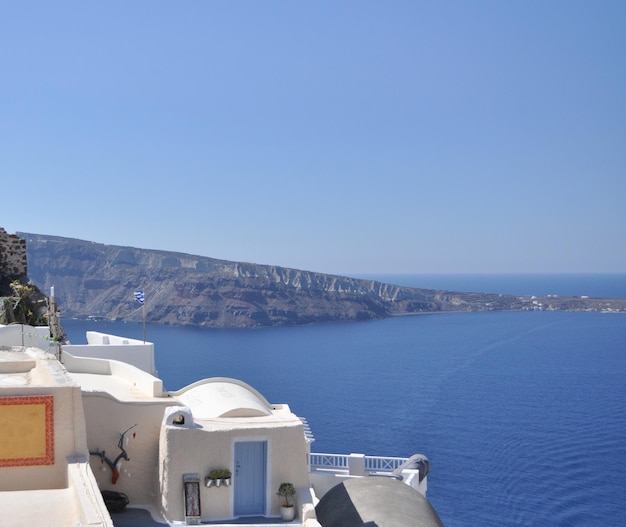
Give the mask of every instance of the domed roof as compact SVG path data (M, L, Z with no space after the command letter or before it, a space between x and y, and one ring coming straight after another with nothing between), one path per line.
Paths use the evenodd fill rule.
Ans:
M332 488L322 497L316 507L316 512L319 523L324 527L361 527L365 525L384 527L444 527L436 511L424 496L408 485L392 478L371 477L348 479Z
M233 417L259 417L272 415L272 407L263 396L244 382L235 379L221 378L203 380L178 392L178 399L191 410L194 419L205 419Z

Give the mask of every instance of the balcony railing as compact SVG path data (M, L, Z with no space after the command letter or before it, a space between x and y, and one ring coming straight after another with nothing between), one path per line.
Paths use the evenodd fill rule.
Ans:
M419 465L419 461L423 456L416 454L410 458L398 457L366 456L362 454L347 454L309 453L309 460L311 479L314 489L321 496L337 483L337 478L342 479L369 476L381 476L399 479L425 496L427 489L427 479L428 467L427 460L424 466ZM423 474L419 473L424 470Z
M369 473L391 473L408 461L408 458L396 457L367 456L360 454L353 454L347 455L339 454L311 453L309 457L310 469L315 470L346 472L349 474L362 475Z
M312 469L348 470L348 456L339 454L310 453L309 457L310 467Z
M392 472L408 461L408 458L394 457L365 456L365 470L371 472Z

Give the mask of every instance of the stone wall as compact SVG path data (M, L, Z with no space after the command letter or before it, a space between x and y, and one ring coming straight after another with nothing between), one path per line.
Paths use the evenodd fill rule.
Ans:
M8 234L4 229L0 227L0 276L9 277L19 277L27 275L27 265L26 242L25 240L15 235Z

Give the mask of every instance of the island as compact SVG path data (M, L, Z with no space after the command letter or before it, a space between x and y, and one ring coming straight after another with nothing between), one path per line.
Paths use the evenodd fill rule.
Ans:
M327 322L373 320L395 316L431 313L521 310L550 310L626 312L626 299L543 296L517 296L494 293L445 291L407 287L392 284L270 265L229 261L175 252L110 245L65 237L17 232L15 236L25 241L28 276L41 290L47 291L54 285L56 298L64 317L140 321L143 315L133 295L136 290L144 290L148 323L224 328L298 325Z

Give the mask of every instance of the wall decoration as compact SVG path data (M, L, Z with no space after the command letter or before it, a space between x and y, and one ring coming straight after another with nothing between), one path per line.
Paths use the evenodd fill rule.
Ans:
M199 524L201 517L200 490L200 474L183 474L183 481L185 513L186 524Z
M126 440L125 435L138 425L136 423L120 434L120 438L118 442L118 447L121 451L114 461L108 458L105 451L97 449L94 451L90 451L90 455L96 456L100 457L103 464L105 463L112 469L112 484L116 484L117 480L119 479L120 473L121 460L131 461L125 449L125 444ZM136 433L133 433L133 438L135 438Z
M28 396L12 397L0 397L0 467L19 466L53 465L54 461L54 396Z

